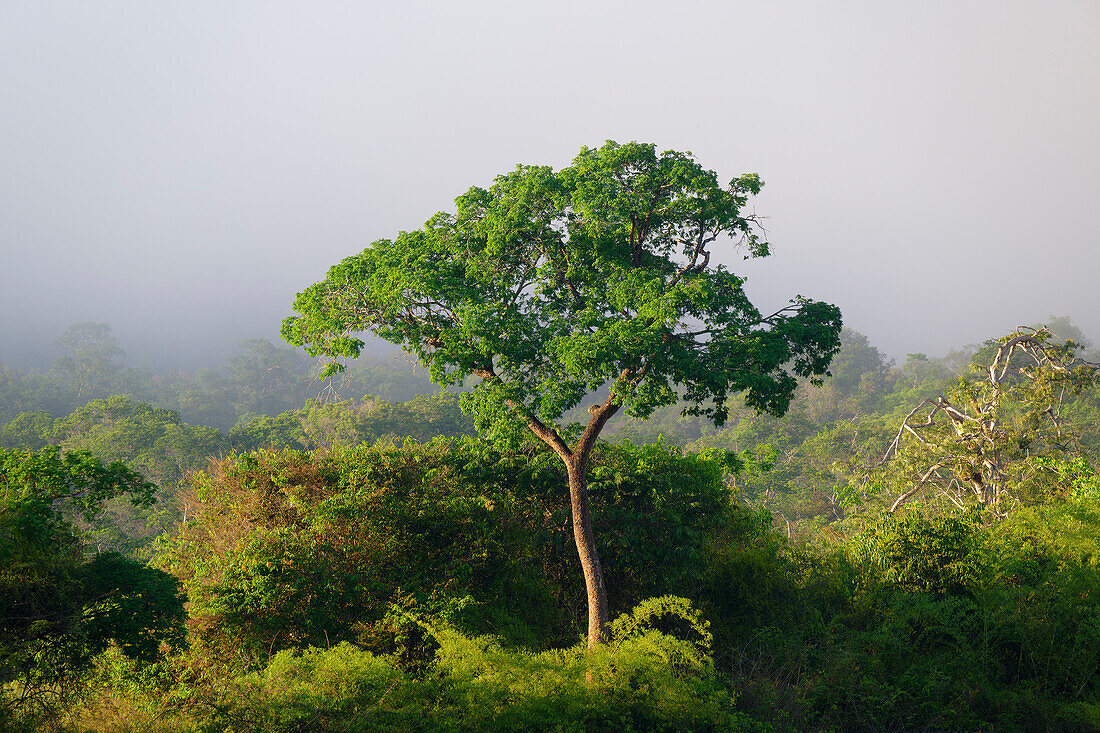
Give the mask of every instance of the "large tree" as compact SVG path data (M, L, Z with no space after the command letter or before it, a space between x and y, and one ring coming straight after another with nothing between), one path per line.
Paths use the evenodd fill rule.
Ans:
M570 166L556 172L547 166L522 166L497 178L489 189L474 187L456 199L456 214L437 213L419 230L380 240L331 268L324 280L299 293L281 331L286 341L333 360L325 374L342 370L342 359L358 357L364 344L358 335L367 330L416 354L438 384L453 384L474 376L480 380L463 399L463 408L473 412L479 430L492 439L515 439L517 427L526 428L556 452L567 468L575 538L589 598L589 645L601 642L608 619L606 591L589 515L587 465L601 428L621 409L638 418L683 399L685 414L705 415L719 425L727 418L727 399L738 392L754 408L778 415L786 411L799 377L820 378L838 347L842 316L835 306L799 297L773 315L763 315L747 298L742 278L711 259L714 246L740 246L745 258L767 256L769 247L746 203L763 185L756 174L744 175L723 186L687 152L657 152L651 144L609 142L597 149L583 148ZM562 416L595 392L606 396L589 407L585 425L565 425Z

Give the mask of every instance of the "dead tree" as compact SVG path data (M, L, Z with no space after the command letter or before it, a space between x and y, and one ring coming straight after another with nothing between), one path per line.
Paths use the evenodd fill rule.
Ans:
M971 499L999 513L1012 483L1035 456L1070 452L1075 446L1075 434L1062 423L1061 410L1065 397L1079 393L1097 382L1098 365L1076 357L1074 344L1055 345L1050 330L1022 327L998 341L989 365L975 365L973 378L961 377L954 389L935 398L922 401L905 417L890 446L872 468L890 467L901 462L900 472L909 485L890 505L891 513L926 488L963 510Z

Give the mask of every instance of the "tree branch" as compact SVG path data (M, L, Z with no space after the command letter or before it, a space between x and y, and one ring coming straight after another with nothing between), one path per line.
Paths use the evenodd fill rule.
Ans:
M532 433L555 451L564 461L572 460L573 452L557 432L543 423L537 418L526 410L522 404L510 399L505 402L512 409L523 419ZM493 380L504 383L490 365L488 368L477 368L471 369L471 373L485 381Z

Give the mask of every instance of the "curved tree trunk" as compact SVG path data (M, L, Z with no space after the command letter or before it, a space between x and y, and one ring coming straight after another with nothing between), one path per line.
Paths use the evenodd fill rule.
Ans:
M575 454L566 464L568 476L574 536L587 591L588 613L588 645L590 649L605 641L605 630L609 620L607 594L602 573L602 568L593 532L587 487L587 455L582 462Z
M602 572L602 568L593 532L587 483L588 463L600 432L608 419L616 413L620 406L614 402L614 392L600 405L593 405L588 412L592 417L573 450L568 446L558 433L529 414L524 417L532 433L555 451L565 464L567 471L575 542L586 586L589 620L588 645L590 649L606 641L606 628L609 621L607 594ZM624 371L623 376L628 376L630 372Z

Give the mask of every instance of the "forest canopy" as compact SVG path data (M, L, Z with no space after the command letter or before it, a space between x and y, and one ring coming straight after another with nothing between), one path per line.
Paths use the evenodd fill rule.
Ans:
M51 507L10 492L0 508L0 577L10 584L11 616L42 614L39 626L11 624L3 642L3 725L16 730L65 723L82 730L156 726L174 732L205 725L246 731L293 728L382 730L413 726L425 709L456 730L613 726L649 729L1086 728L1095 725L1098 602L1100 402L1095 384L1080 381L1048 412L1058 370L1046 378L1024 354L1013 355L996 409L1014 450L1004 453L1005 490L995 510L971 492L962 510L927 486L891 513L890 506L948 451L967 448L947 419L919 431L929 441L942 432L942 449L903 445L905 456L875 467L916 405L942 398L961 411L974 409L963 394L978 395L1008 335L937 358L916 354L897 365L861 334L847 329L821 388L801 380L782 418L731 403L726 425L663 406L643 420L620 414L593 448L589 481L592 523L610 588L607 649L583 654L587 600L572 535L565 464L537 439L509 447L480 441L455 392L440 392L406 363L351 363L346 385L360 396L334 400L317 381L300 383L301 405L256 400L296 355L274 346L248 347L246 361L195 380L128 370L123 360L85 404L44 402L44 395L73 395L65 371L5 373L10 419L0 425L0 444L26 459L104 472L115 460L142 500L103 493L90 520L68 498ZM1050 320L1049 353L1095 364L1096 354L1066 319ZM195 424L178 410L182 393L218 406L221 427ZM319 368L303 359L295 370L315 381ZM583 402L564 421L589 419ZM181 589L190 601L182 634Z

